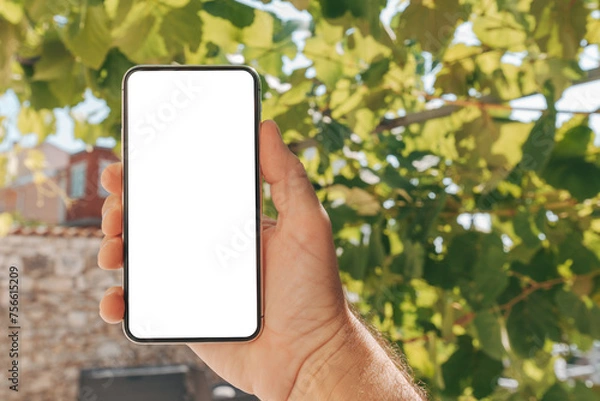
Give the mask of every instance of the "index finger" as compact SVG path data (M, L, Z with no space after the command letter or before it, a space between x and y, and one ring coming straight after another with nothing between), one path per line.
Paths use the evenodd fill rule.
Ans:
M118 162L112 164L105 168L101 176L101 184L109 193L121 196L122 190L122 162Z

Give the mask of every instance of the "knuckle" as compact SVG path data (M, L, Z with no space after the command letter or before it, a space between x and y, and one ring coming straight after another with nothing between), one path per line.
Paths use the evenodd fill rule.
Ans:
M290 165L289 171L292 176L303 178L308 178L308 176L306 170L304 166L298 157L294 155Z

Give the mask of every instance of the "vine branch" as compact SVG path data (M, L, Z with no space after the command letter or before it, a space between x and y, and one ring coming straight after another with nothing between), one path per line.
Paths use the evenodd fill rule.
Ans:
M482 109L492 109L510 111L544 112L548 110L544 109L527 107L516 107L506 104L494 103L490 103L474 100L450 100L426 94L421 95L427 100L440 100L449 105L453 105L463 107L476 107ZM589 116L595 114L600 114L600 109L592 111L570 110L556 110L557 113L562 114L569 114Z
M600 275L600 270L597 270L590 273L581 275L575 275L571 277L561 277L541 282L536 281L517 272L510 272L511 275L518 277L529 282L529 285L521 293L502 305L492 307L485 312L494 312L499 310L505 312L505 317L506 319L514 306L528 298L532 294L540 290L548 290L556 286L572 280L583 279L587 278L590 279ZM475 312L469 312L454 321L453 326L457 326L464 327L473 321L477 313ZM398 340L404 344L417 342L423 340L427 340L429 337L426 332L424 335L412 338Z

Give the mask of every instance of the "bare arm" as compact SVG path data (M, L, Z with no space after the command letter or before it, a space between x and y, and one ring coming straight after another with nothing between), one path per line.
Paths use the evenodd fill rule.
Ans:
M423 390L414 383L407 369L398 355L391 354L352 313L348 311L348 323L326 344L310 356L300 370L293 389L288 401L314 400L335 401L339 400L384 401L424 401L426 397Z

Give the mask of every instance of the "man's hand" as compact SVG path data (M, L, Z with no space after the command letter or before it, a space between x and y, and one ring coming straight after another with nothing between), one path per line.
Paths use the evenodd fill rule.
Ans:
M265 312L263 332L255 341L247 343L190 343L190 348L218 374L238 387L267 401L292 400L421 400L418 392L409 380L349 310L343 295L329 219L317 197L301 163L283 142L275 123L268 121L261 125L260 142L260 161L263 177L271 186L271 196L278 213L278 219L263 218ZM102 175L102 184L111 194L106 200L102 210L103 218L102 229L105 234L98 257L99 266L105 269L122 268L121 210L122 168L119 162L108 167ZM124 314L123 289L114 286L107 291L100 303L100 314L107 323L120 323Z

